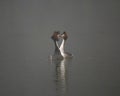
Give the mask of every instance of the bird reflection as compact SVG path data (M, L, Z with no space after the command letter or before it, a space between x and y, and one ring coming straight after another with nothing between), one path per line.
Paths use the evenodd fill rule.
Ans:
M69 73L68 75L69 71L70 60L71 61L70 59L64 59L62 60L55 60L51 63L54 65L55 65L55 78L56 92L57 96L67 96L68 92L68 77Z

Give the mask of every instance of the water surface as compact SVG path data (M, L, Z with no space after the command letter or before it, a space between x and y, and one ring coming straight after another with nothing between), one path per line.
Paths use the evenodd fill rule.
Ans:
M120 46L119 42L120 28L120 1L116 0L112 1L112 0L97 1L91 0L10 0L1 0L0 3L0 41L0 96L119 96L120 94ZM66 31L69 37L66 43L65 50L73 54L74 55L73 59L69 60L65 60L53 61L49 60L49 55L53 54L54 50L54 44L50 37L55 30L59 30L61 32Z

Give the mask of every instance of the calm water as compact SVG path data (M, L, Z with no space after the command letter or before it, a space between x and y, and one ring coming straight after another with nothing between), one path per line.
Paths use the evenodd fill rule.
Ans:
M28 0L1 0L0 3L0 52L0 96L119 96L120 94L120 43L119 45L120 37L120 0L105 0L101 1L87 0ZM49 55L53 54L54 50L54 44L50 37L55 30L59 30L62 34L63 30L67 32L69 37L67 41L65 50L73 54L74 55L73 59L67 60L56 61L52 61L48 59Z

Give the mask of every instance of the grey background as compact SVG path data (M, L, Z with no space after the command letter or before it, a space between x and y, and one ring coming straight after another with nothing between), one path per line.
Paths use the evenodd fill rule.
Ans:
M66 44L66 50L74 54L74 57L71 63L69 70L67 69L70 76L67 77L68 83L67 88L70 90L66 91L67 95L66 96L103 96L120 96L120 75L119 77L120 69L120 59L119 61L120 49L119 40L120 34L120 0L1 0L0 3L0 96L56 96L58 93L58 96L65 96L65 94L60 95L55 89L56 82L54 82L55 77L52 75L55 73L54 66L50 66L50 63L48 59L48 55L53 54L54 48L53 41L49 38L55 30L59 30L61 32L66 31L69 37Z

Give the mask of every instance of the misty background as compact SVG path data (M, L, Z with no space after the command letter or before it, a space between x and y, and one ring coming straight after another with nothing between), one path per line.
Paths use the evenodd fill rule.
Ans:
M115 94L120 94L120 75L119 77L120 69L120 59L119 61L120 55L120 1L118 0L1 0L0 3L0 92L0 96L36 96L40 95L45 96L55 96L53 86L51 82L48 78L51 78L50 75L48 59L49 55L53 54L54 50L53 42L50 38L53 32L57 30L61 32L66 31L68 34L68 39L66 45L66 50L74 55L71 72L71 78L69 83L70 87L70 91L68 96L81 96L79 95L90 96L119 96Z

